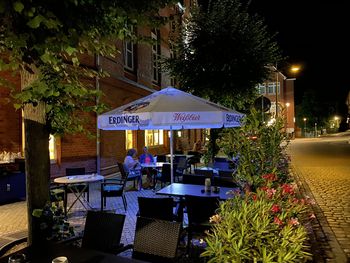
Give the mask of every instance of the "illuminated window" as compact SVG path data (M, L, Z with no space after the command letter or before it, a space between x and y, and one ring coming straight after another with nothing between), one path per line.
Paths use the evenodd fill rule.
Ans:
M130 149L133 148L133 131L131 130L126 130L126 139L125 146L126 144L126 149Z
M145 146L152 146L163 145L164 143L163 130L145 130Z
M52 135L50 135L49 142L49 148L50 160L53 161L56 159L56 150L55 146L56 142L55 144L56 140L55 137Z

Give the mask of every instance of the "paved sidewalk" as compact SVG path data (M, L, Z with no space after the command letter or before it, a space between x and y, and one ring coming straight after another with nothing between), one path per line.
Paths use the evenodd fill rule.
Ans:
M27 235L27 214L26 201L9 204L0 206L0 247L12 241ZM136 214L138 210L137 197L140 196L151 197L156 195L153 190L143 190L141 191L127 191L125 194L128 206L127 208L127 212L125 213L121 197L115 197L107 198L107 206L106 210L113 210L117 213L126 214L126 216L121 242L125 244L133 244L136 221ZM69 213L68 216L68 220L75 229L76 233L82 230L85 223L85 217L86 213L81 205L78 201ZM94 208L100 208L100 195L99 184L92 184L90 187L90 202ZM73 195L69 193L68 204L72 202ZM121 255L126 256L131 256L131 250Z

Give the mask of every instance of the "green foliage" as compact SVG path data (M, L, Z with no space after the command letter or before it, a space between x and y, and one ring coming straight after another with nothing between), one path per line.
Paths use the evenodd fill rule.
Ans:
M70 227L66 217L64 214L63 207L57 206L53 203L52 204L48 203L44 207L43 209L34 209L31 215L39 220L41 233L42 238L46 240L51 240L58 241L66 239L74 236L74 232L73 227Z
M246 6L242 6L238 0L218 0L210 2L209 8L194 9L191 16L186 22L186 26L175 44L177 57L167 61L166 66L172 76L179 80L179 87L196 95L207 98L214 102L219 102L228 107L243 108L247 102L252 102L256 96L256 84L261 82L269 76L269 70L266 66L280 60L280 54L277 44L269 34L262 20L256 16L248 14Z
M306 262L310 257L304 242L307 240L307 234L305 228L299 223L298 219L305 211L305 205L294 197L294 193L290 192L285 192L283 187L275 189L274 194L271 195L269 191L258 190L256 194L247 194L242 197L238 192L234 198L231 198L221 204L217 215L212 217L213 227L206 239L207 246L205 252L201 255L210 258L208 262Z
M97 78L101 78L107 75L99 70L101 69L88 67L81 64L82 55L97 55L109 57L115 57L119 52L116 48L115 41L119 39L129 39L137 42L136 32L132 31L130 26L157 26L165 20L158 13L160 8L171 2L171 0L131 1L112 0L92 1L68 0L60 1L56 0L50 1L41 0L31 1L20 1L0 0L0 71L25 71L37 75L38 79L20 94L15 94L17 107L22 107L28 103L35 103L39 101L45 101L47 105L47 121L52 133L62 133L68 131L81 131L81 113L75 118L74 111L93 111L97 112L102 109L99 105L94 107L97 98L100 94L93 90L91 84Z
M276 173L281 178L286 179L288 174L288 161L285 156L285 149L289 143L285 139L285 134L281 131L284 125L283 118L279 117L272 125L268 125L260 121L261 115L256 110L252 109L250 113L242 121L242 125L240 128L230 129L226 129L222 132L221 137L217 142L221 149L230 157L237 157L239 160L235 178L242 188L247 187L255 189L261 184L261 175L268 173Z

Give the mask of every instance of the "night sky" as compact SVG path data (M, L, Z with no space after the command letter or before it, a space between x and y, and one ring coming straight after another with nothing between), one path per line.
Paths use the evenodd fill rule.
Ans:
M342 105L344 105L347 93L350 89L349 73L350 49L349 31L350 27L350 9L345 5L346 1L336 1L294 0L295 1L279 0L252 0L249 11L258 14L264 18L270 32L277 32L276 40L279 44L288 63L300 63L302 66L302 70L296 77L295 87L296 93L296 103L300 103L304 91L308 89L317 90L323 100L337 104L338 111L342 112ZM287 77L294 77L290 75Z

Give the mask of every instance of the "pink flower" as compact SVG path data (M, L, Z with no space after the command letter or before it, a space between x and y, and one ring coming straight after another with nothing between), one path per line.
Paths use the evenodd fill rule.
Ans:
M309 215L309 218L312 219L316 219L316 217L314 213L313 213Z
M294 194L294 190L292 186L287 184L283 184L281 187L282 189L282 193L285 194L289 194L293 195Z
M257 200L257 195L256 194L252 194L252 198L254 202L255 201Z
M276 175L272 173L268 174L262 175L262 178L268 181L276 181L277 179Z
M268 188L266 191L266 193L268 197L268 198L272 198L276 192L276 189L272 188Z
M282 225L283 223L278 217L274 217L274 223L278 225Z
M271 210L273 213L277 213L281 211L280 207L277 205L275 204L274 203L271 209Z
M295 225L299 225L300 224L297 218L291 218L288 223L290 225L294 226Z

